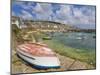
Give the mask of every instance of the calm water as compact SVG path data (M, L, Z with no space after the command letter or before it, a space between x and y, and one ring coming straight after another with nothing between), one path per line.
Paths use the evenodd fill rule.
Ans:
M95 44L95 38L92 37L95 36L95 33L85 33L79 32L75 32L73 33L54 33L54 35L53 39L56 40L61 43L67 46L69 46L75 48L89 50L95 50L96 45Z

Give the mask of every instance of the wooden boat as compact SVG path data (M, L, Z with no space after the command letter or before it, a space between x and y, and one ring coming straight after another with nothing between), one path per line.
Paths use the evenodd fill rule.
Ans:
M49 36L45 37L42 38L45 40L49 40L53 39Z
M29 63L38 68L41 69L56 68L60 68L60 61L59 60L53 51L45 45L43 45L36 43L30 43L26 44L23 44L18 46L17 49L17 53L19 56L20 57Z

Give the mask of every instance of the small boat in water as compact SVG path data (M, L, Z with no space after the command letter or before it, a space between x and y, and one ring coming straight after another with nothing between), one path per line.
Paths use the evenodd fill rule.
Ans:
M77 40L82 40L87 39L87 37L81 33L77 35L79 36L76 37Z
M75 38L78 40L82 40L84 38L80 37Z
M88 37L78 37L75 39L79 40L83 40L87 38Z
M41 69L56 68L60 68L60 62L55 53L49 48L45 45L40 44L36 43L29 43L27 44L23 44L18 46L17 48L17 52L18 56L25 60L27 62L33 65L33 68L35 66L37 68Z
M53 38L49 36L46 37L43 37L44 40L51 40Z
M93 37L94 38L96 38L95 34Z

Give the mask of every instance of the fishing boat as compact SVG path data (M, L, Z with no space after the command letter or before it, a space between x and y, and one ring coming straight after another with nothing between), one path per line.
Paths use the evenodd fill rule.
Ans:
M45 40L49 40L53 39L49 36L45 37L42 38Z
M84 38L80 37L75 38L78 40L82 40Z
M55 53L49 48L47 47L49 46L42 44L44 45L37 43L30 43L26 44L23 44L18 46L16 50L19 57L23 59L27 62L31 64L33 65L31 66L33 66L40 69L56 68L60 68L60 62Z

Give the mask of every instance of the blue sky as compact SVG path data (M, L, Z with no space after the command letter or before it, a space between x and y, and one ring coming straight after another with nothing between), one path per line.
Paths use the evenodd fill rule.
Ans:
M12 15L14 16L18 16L24 19L35 20L50 21L60 22L61 23L73 25L81 28L95 28L95 6L78 5L60 4L52 3L47 3L31 2L13 2L12 5Z

